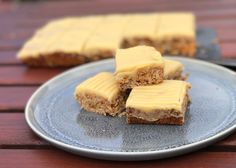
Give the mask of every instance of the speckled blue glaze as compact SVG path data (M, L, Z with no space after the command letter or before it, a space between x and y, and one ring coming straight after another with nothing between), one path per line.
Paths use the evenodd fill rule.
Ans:
M236 78L234 73L221 67L200 61L182 58L172 57L173 59L181 61L185 67L185 73L191 74L188 80L192 85L190 92L192 102L189 107L186 118L186 123L182 126L154 125L131 125L127 124L124 117L108 117L84 111L74 99L74 90L76 85L99 72L104 71L114 71L114 59L101 61L82 66L71 70L50 81L40 88L32 97L27 106L26 113L26 118L28 123L37 134L61 148L79 154L102 159L123 160L146 160L150 159L168 157L188 152L203 147L212 142L232 132L235 126L236 120Z

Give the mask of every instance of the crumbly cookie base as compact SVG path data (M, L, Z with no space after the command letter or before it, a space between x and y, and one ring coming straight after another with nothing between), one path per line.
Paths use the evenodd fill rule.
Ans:
M114 57L115 51L107 50L103 50L99 51L96 51L88 53L85 53L86 57L89 62L96 61L103 59L110 58Z
M163 68L157 67L146 67L139 69L134 75L124 74L116 74L115 78L119 84L121 90L124 91L128 89L130 89L136 86L143 86L148 85L161 83L162 82L164 78L163 76L164 72L163 73Z
M127 118L127 122L130 124L158 124L163 125L167 124L172 125L183 125L184 121L183 117L176 118L174 117L163 118L156 121L151 121L143 120L143 119L130 116Z
M155 45L155 43L152 39L148 38L130 38L128 39L124 39L121 45L122 48L125 48L134 47L138 45L142 45L153 46Z
M196 43L194 39L181 37L175 37L177 38L173 38L159 41L160 40L154 40L146 38L141 39L139 38L127 39L123 40L122 45L123 48L127 48L139 45L144 45L153 46L163 55L181 55L189 57L194 57L194 56L196 52Z
M164 79L167 80L186 80L187 77L183 75L182 76L182 71L176 71L175 73L168 75L170 76L165 76Z
M183 102L182 106L183 112L177 111L173 109L161 110L155 110L156 113L163 112L167 114L170 114L165 117L161 118L159 118L153 121L145 120L144 118L140 118L132 115L132 113L136 112L137 113L142 113L142 111L132 108L128 108L126 109L127 121L130 124L162 124L179 125L183 125L185 121L185 114L187 110L187 107L190 101L189 97L190 96L186 95ZM171 116L171 114L179 114L179 116L177 117Z
M115 51L102 51L100 52L87 55L86 54L70 53L56 52L52 54L42 54L36 57L30 56L24 58L20 58L22 61L30 66L43 67L66 67L78 65L93 61L95 61L113 57ZM122 48L127 48L139 45L143 45L154 46L157 50L161 52L162 55L181 55L189 57L194 57L194 55L196 51L196 44L194 40L195 39L181 38L173 38L170 40L154 41L150 39L146 38L140 39L142 38L132 38L134 39L123 40L121 47Z
M159 51L164 55L181 55L189 57L194 57L196 52L196 43L194 39L188 38L182 38L178 37L180 38L173 38L165 40L157 41L156 40L155 48Z
M88 93L85 93L81 94L75 94L75 96L78 102L80 103L81 107L82 108L89 112L94 112L99 114L106 115L114 116L122 112L125 108L125 102L127 98L127 97L126 93L120 93L114 100L110 101L102 97L95 94Z
M59 53L55 53L46 55L40 55L36 57L31 56L23 58L21 58L22 61L30 66L37 67L65 67L78 65L83 64L89 61L84 55L64 53L58 52Z
M32 56L26 57L21 59L24 63L34 67L67 67L71 66L80 65L88 62L95 61L108 58L112 58L113 56L114 55L109 52L101 53L90 55L89 57L85 55L74 53L67 53L57 52L59 53L55 53L46 55L40 55L36 57L30 57Z

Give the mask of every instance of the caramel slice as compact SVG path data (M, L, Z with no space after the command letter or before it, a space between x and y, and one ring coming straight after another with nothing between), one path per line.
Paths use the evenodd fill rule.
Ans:
M105 115L109 115L114 116L118 114L124 109L126 97L127 97L125 93L121 92L117 83L112 73L104 72L102 72L88 79L77 86L75 92L75 96L78 102L80 103L81 107L88 111L97 113Z
M182 80L186 77L182 76L183 67L183 64L180 62L173 60L168 59L164 59L165 64L164 71L164 79L167 80L175 79L178 80Z
M116 68L115 77L120 86L121 90L131 89L132 88L136 86L156 84L162 82L164 77L164 62L162 58L161 54L152 47L146 46L136 46L138 47L134 47L126 49L121 49L117 50L115 60L116 58Z
M188 92L189 87L190 89L190 84L184 81L174 80L164 80L161 84L149 86L142 86L134 87L131 92L126 103L126 107L127 117L128 123L142 123L165 124L178 124L180 125L184 123L186 110L187 110L187 106L189 101Z

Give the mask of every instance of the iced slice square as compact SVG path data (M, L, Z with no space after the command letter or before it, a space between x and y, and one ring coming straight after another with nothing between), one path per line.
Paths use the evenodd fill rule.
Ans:
M115 77L122 91L123 90L130 89L136 86L145 85L150 85L159 83L163 81L164 75L164 61L161 55L155 48L148 46L138 46L134 47L125 49L119 49L117 50L115 59L116 63L116 68Z
M176 80L166 80L160 84L156 85L148 86L141 86L133 88L130 94L126 103L126 107L127 119L128 123L133 124L173 124L180 125L184 124L185 118L185 114L187 110L187 106L189 102L188 89L190 88L190 84L184 81Z
M127 98L126 93L121 92L117 83L112 73L104 72L102 72L88 79L77 86L75 92L75 96L77 100L80 104L82 108L86 110L86 111L93 112L104 115L109 115L114 116L118 114L124 110L125 106L126 96Z

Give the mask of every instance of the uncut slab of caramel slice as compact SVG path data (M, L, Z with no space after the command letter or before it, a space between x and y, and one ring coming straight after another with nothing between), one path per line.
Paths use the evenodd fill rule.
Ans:
M80 17L70 17L52 21L36 31L32 38L27 41L18 53L17 56L22 62L32 66L46 66L50 67L79 65L88 62L108 58L114 56L116 49L121 48L127 48L139 45L146 45L155 47L162 55L180 55L193 57L196 52L196 43L195 20L193 13L153 13L143 14L139 14L119 14L103 15Z
M116 65L115 78L121 89L122 90L130 89L136 86L156 84L162 82L164 77L164 62L162 57L161 54L152 47L146 46L136 46L138 47L133 47L126 49L118 49L115 57Z
M189 101L188 92L189 87L190 89L190 84L184 81L174 80L164 80L161 84L148 86L140 86L133 88L127 100L126 104L127 122L131 124L173 124L180 125L184 124L185 118L185 114L187 110L187 106Z
M126 95L127 94L120 91L118 86L112 73L104 72L102 72L88 79L77 86L75 92L75 96L77 100L80 104L82 108L86 110L86 111L93 112L104 115L109 115L114 116L120 113L121 113L125 106L125 102L127 97Z
M165 64L164 69L164 79L167 80L174 80L172 79L179 80L184 80L185 78L182 74L183 68L183 64L181 62L169 59L164 59Z
M178 55L183 55L191 57L193 57L196 51L196 47L195 26L195 18L193 14L191 13L162 13L160 17L160 24L157 30L156 34L156 38L157 38L155 47L163 54Z

